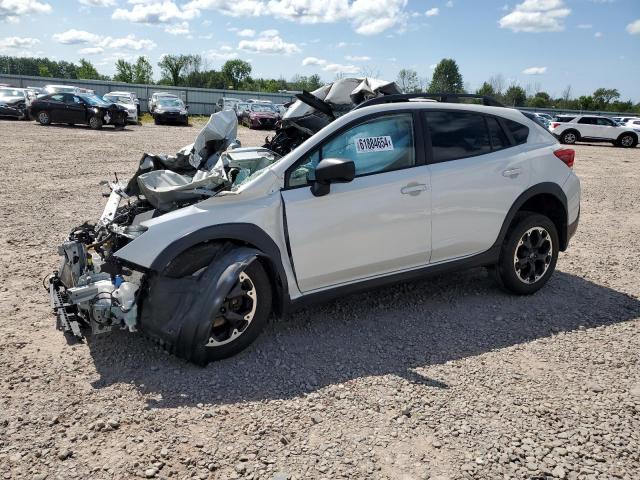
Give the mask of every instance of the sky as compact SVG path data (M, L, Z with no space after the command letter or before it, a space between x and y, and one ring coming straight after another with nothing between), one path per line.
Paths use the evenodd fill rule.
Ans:
M209 68L219 68L227 59L238 58L251 62L255 77L275 78L319 74L323 80L331 81L339 74L355 76L374 73L387 80L395 80L400 69L409 68L417 71L421 78L430 78L437 63L443 58L456 59L468 89L474 90L492 76L501 75L506 85L516 82L532 91L543 90L558 97L569 84L573 96L589 94L598 87L617 88L624 99L640 100L640 0L380 0L0 0L0 55L45 56L58 60L76 61L86 57L104 74L113 75L116 58L132 60L141 55L148 57L155 68L155 77L159 77L158 59L165 54L193 53L201 55Z

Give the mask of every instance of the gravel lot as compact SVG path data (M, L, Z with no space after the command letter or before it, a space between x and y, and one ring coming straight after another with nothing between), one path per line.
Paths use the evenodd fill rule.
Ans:
M528 298L505 295L479 269L355 295L272 321L254 346L235 357L201 369L174 358L140 336L120 332L92 339L87 344L69 345L55 327L41 279L58 265L56 247L73 225L98 218L104 203L98 181L132 174L143 151L170 153L193 141L198 128L144 125L128 127L124 132L61 126L43 127L28 122L0 121L1 203L0 369L0 475L4 478L207 478L287 479L334 478L411 479L497 478L640 479L640 148L625 150L605 145L577 146L576 170L583 182L582 222L569 250L560 257L556 274L543 290ZM260 144L266 133L239 129L243 145Z

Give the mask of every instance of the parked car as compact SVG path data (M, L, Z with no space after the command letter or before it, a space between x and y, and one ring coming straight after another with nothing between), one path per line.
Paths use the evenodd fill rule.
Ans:
M20 88L0 87L0 117L12 117L21 120L29 119L29 104L31 103L25 90Z
M148 102L148 108L150 113L153 113L155 109L160 98L174 98L181 99L178 96L169 92L154 92Z
M257 129L262 128L273 129L279 118L272 107L273 106L260 103L252 103L248 105L248 109L242 113L241 124L251 129Z
M218 166L249 170L241 183L230 185L225 174L220 195L195 196L185 207L184 198L166 214L139 204L121 200L120 186L114 185L103 217L110 228L79 229L58 249L63 254L61 272L50 279L50 294L60 321L78 329L77 317L96 318L107 325L143 331L176 354L198 364L234 355L252 343L264 327L273 308L280 312L336 296L431 274L474 267L488 267L501 286L514 294L528 295L540 290L553 275L560 251L565 251L578 225L580 206L580 183L572 168L576 152L563 147L546 131L514 109L458 103L408 102L405 95L390 95L369 100L336 119L282 158L263 148L228 150ZM87 246L104 237L109 239L108 248L93 261L90 273L86 275ZM175 172L159 171L157 178L180 179L176 195L188 193L189 182ZM220 126L210 131L229 130L226 116ZM109 293L96 304L96 290ZM190 187L202 192L202 182ZM148 157L140 164L150 169ZM84 279L78 288L75 278Z
M239 124L242 120L242 116L245 111L249 109L250 104L249 103L239 102L241 103L236 103L233 108L233 109L236 113L236 114Z
M217 105L217 111L231 110L235 110L235 105L243 101L237 98L226 97L218 98Z
M633 118L635 119L631 119L626 122L625 126L632 128L637 132L640 128L640 118Z
M39 96L49 95L55 93L63 93L80 94L81 92L80 88L78 87L66 85L45 85L42 90Z
M164 123L179 123L184 125L188 125L188 106L186 106L182 100L176 97L158 97L153 113L154 123L157 125Z
M579 141L592 142L610 142L615 146L628 148L635 147L638 143L638 133L633 129L626 126L621 126L608 117L591 115L578 115L567 121L556 121L552 122L549 128L550 132L563 143L568 144L573 144ZM568 117L558 117L557 118L567 119Z
M117 91L113 92L109 92L102 97L108 102L115 103L123 106L127 110L129 122L138 124L138 112L139 104L135 103L137 99L133 93L129 92L122 92Z
M284 104L274 104L274 107L277 109L280 116L282 118L287 109Z
M251 99L247 100L248 103L267 104L272 105L273 102L271 100L255 99Z
M536 113L527 111L521 111L526 117L534 121L540 125L545 129L549 127L550 123L547 119L547 118L540 115Z
M40 97L32 102L31 109L31 115L42 125L49 125L53 123L65 123L69 125L80 124L87 124L93 129L100 129L105 125L112 125L117 129L125 127L127 120L127 110L123 107L114 103L107 102L102 98L95 95L64 93L55 93Z

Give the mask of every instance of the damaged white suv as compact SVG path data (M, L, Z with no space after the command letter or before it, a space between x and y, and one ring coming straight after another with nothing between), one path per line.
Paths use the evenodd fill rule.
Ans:
M145 333L179 356L199 364L235 354L249 345L259 334L271 312L282 313L315 300L450 270L483 266L491 268L502 287L517 294L533 294L548 281L555 268L559 252L565 250L577 227L580 209L580 182L573 172L574 150L562 148L547 131L514 109L491 106L415 100L411 95L389 95L369 100L336 119L281 158L265 148L234 148L234 112L216 113L195 145L184 149L175 157L144 157L136 177L127 185L115 183L100 222L79 226L59 249L63 257L61 269L50 278L50 292L60 327L81 337L81 327L89 324L95 333L117 326ZM185 177L180 170L198 167L196 174Z

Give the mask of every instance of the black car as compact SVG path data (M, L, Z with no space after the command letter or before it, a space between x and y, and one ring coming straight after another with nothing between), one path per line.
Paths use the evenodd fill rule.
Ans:
M106 125L112 125L116 128L123 128L127 122L127 110L122 106L108 102L98 96L89 94L54 93L37 98L32 102L30 110L31 116L42 125L48 125L52 123L66 123L70 125L79 124L87 124L93 129L99 129Z
M188 106L185 105L182 100L176 97L159 97L156 102L153 112L154 122L157 125L163 123L177 123L185 125L188 125Z
M12 117L21 120L28 118L27 101L27 96L24 90L19 88L5 87L0 87L0 117Z

